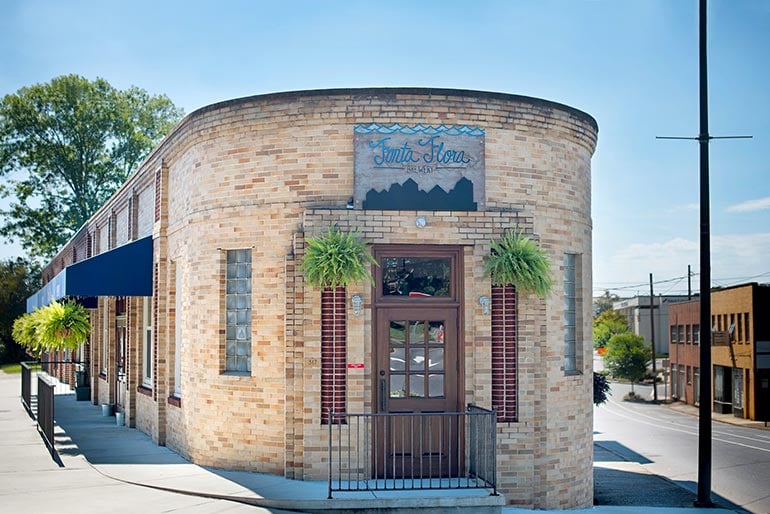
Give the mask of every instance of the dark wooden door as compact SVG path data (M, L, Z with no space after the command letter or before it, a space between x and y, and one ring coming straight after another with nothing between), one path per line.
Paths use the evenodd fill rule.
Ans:
M126 378L126 316L116 316L115 337L115 406L117 412L123 412L124 410L127 387Z
M422 307L417 303L411 306L378 308L375 347L377 412L390 415L377 418L373 426L375 450L375 472L378 477L404 478L415 477L445 477L457 473L461 428L457 416L438 414L458 411L458 320L456 307Z

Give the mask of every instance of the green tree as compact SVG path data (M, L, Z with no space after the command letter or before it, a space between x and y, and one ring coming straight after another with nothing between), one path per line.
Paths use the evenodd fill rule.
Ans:
M593 320L593 346L597 349L606 347L607 343L611 337L617 334L622 334L630 331L626 317L617 311L613 310L606 310Z
M12 339L12 328L15 319L26 311L26 299L36 290L39 277L39 269L34 265L20 258L0 262L0 363L11 362L17 362L24 357L24 350Z
M599 316L604 312L612 309L614 303L620 300L618 296L609 292L609 290L605 290L605 291L601 296L594 298L593 302L594 314L595 318Z
M92 82L75 74L54 78L51 82L22 88L14 94L6 95L0 103L0 177L5 176L6 182L0 185L0 196L13 198L7 211L0 212L4 219L0 232L6 239L18 239L31 257L50 258L67 241L137 168L150 151L184 114L165 95L153 96L136 86L123 91L113 88L107 81L98 78Z
M604 355L605 366L613 377L629 380L632 386L632 394L634 391L634 383L642 379L647 371L647 364L651 359L651 352L649 346L645 343L644 338L629 332L612 336L607 343L607 351Z

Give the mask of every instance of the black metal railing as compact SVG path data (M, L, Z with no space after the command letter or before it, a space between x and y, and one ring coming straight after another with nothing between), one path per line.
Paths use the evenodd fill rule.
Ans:
M34 418L35 414L33 409L32 398L33 394L32 389L32 373L31 364L26 362L21 362L21 399L24 406L30 416Z
M54 448L54 395L57 384L48 377L41 374L37 376L37 424L49 451L53 452Z
M331 413L329 426L328 463L328 498L335 492L442 489L491 489L491 494L496 494L496 412L469 404L466 412L353 414L347 413Z
M82 371L81 363L74 361L40 361L38 362L21 362L21 401L30 416L36 420L38 428L51 454L56 458L54 447L54 416L54 395L70 394L74 391L72 387L76 379L76 371Z

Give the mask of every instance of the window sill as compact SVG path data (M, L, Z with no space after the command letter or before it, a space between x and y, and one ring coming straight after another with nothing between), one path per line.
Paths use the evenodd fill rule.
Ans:
M141 385L137 387L137 392L146 396L147 396L151 397L153 393L153 390L143 385Z
M242 377L247 378L251 378L251 372L245 371L247 372L241 371L221 371L220 376Z
M581 371L577 370L571 370L567 371L564 371L564 375L567 376L582 376L583 374Z
M175 396L169 396L167 399L167 403L170 405L180 408L182 407L182 401L181 397Z

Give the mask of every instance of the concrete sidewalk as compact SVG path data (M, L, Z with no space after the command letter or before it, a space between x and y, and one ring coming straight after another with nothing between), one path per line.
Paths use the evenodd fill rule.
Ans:
M244 512L321 511L344 503L346 507L365 511L377 505L381 508L399 508L431 496L431 502L438 505L432 512L456 510L479 502L484 496L491 512L498 509L503 497L490 496L486 491L463 491L365 492L336 494L332 504L327 498L327 482L295 481L272 475L214 469L192 464L167 448L157 446L143 433L135 429L117 426L114 417L102 417L100 408L88 402L76 402L73 395L61 395L56 398L56 448L64 467L59 467L48 453L34 425L19 401L20 376L0 373L0 504L2 512L132 512L170 512L178 509L193 513L226 512ZM659 502L602 506L571 512L689 514L705 513L724 514L732 511L721 509L690 509L679 496L681 488L659 477L633 469L615 477L623 480L605 482L604 486L642 491L648 501L652 490ZM624 466L622 456L611 456L602 461L611 469ZM531 510L503 507L504 514L532 514ZM467 512L478 512L478 508L469 508Z

